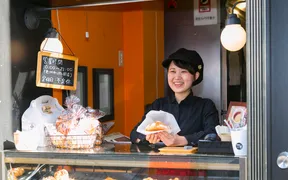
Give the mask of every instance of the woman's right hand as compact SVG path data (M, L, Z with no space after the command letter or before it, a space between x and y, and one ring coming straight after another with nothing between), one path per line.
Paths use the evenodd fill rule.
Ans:
M160 142L160 137L159 139L158 134L154 133L156 134L150 134L146 135L146 139L148 142L152 144L157 144L155 143Z

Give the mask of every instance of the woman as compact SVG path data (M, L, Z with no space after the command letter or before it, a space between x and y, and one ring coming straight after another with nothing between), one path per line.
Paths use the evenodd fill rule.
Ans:
M155 100L145 114L151 110L161 110L173 114L181 130L177 135L173 135L166 132L162 132L145 136L137 132L137 128L145 118L145 115L140 123L137 124L130 134L131 141L134 143L145 143L149 142L154 144L161 141L167 146L175 146L196 145L199 139L203 138L208 134L215 133L215 128L219 123L218 112L213 102L209 99L205 99L195 96L193 96L192 87L200 83L203 79L203 70L204 66L201 56L195 51L182 48L170 55L167 59L162 62L162 66L167 69L168 77L168 84L175 94L170 97L166 97Z

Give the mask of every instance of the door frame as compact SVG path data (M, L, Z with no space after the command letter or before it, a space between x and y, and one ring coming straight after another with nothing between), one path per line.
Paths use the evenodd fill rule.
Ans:
M11 66L10 43L11 45L10 34L10 13L9 15L10 9L10 0L0 0L0 15L1 19L0 34L0 52L1 56L0 61L0 77L6 77L4 78L0 78L1 89L0 92L0 115L1 113L0 127L0 179L5 180L6 178L6 167L4 163L4 144L3 146L4 141L9 140L11 141L13 132L12 129L12 114L11 109L12 105L11 98L11 71L10 73Z
M255 0L251 1L247 1L246 16L247 44L246 48L247 60L247 102L249 123L248 124L248 141L247 176L247 180L263 180L272 179L271 174L272 165L271 158L271 146L270 139L271 131L270 127L271 123L270 92L271 85L269 84L270 74L269 68L270 64L270 43L269 45L270 33L269 25L270 23L270 0Z

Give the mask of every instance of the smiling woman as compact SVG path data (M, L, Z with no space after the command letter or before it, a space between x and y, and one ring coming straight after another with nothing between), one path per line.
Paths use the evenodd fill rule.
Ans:
M168 84L173 91L173 95L158 99L157 98L147 110L141 121L132 131L130 135L132 143L157 143L161 141L167 146L175 146L196 145L199 139L203 138L208 134L215 133L215 128L219 123L218 116L218 112L214 104L210 99L206 99L194 96L192 91L192 87L200 83L203 79L203 72L204 66L201 56L195 51L182 48L171 54L167 59L162 62L163 67L168 70ZM174 116L181 130L178 134L170 134L167 132L154 133L146 136L136 131L138 127L145 119L147 113L151 110L166 111Z

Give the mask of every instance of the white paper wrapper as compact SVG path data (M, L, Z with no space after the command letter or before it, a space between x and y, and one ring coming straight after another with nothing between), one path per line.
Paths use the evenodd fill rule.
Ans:
M167 112L163 111L159 111L151 110L153 111L149 111L146 115L146 117L142 123L138 126L137 131L138 132L145 135L151 134L163 131L164 130L158 131L152 131L154 132L147 131L145 130L148 125L151 124L156 121L160 121L166 125L170 127L170 131L167 132L173 134L176 134L181 131L180 130L179 126L174 116L171 114Z
M26 131L37 130L40 132L36 135L40 137L39 146L42 147L48 146L45 135L44 128L44 124L47 123L51 123L55 124L57 118L61 113L64 109L59 103L57 99L47 95L44 95L39 97L32 101L31 100L30 106L24 113L21 119L22 125L22 131ZM44 107L49 108L47 107L51 108L45 111Z
M27 131L22 131L22 132L17 130L14 134L14 142L17 150L36 150L38 146L40 140L39 133L39 132L35 130Z

